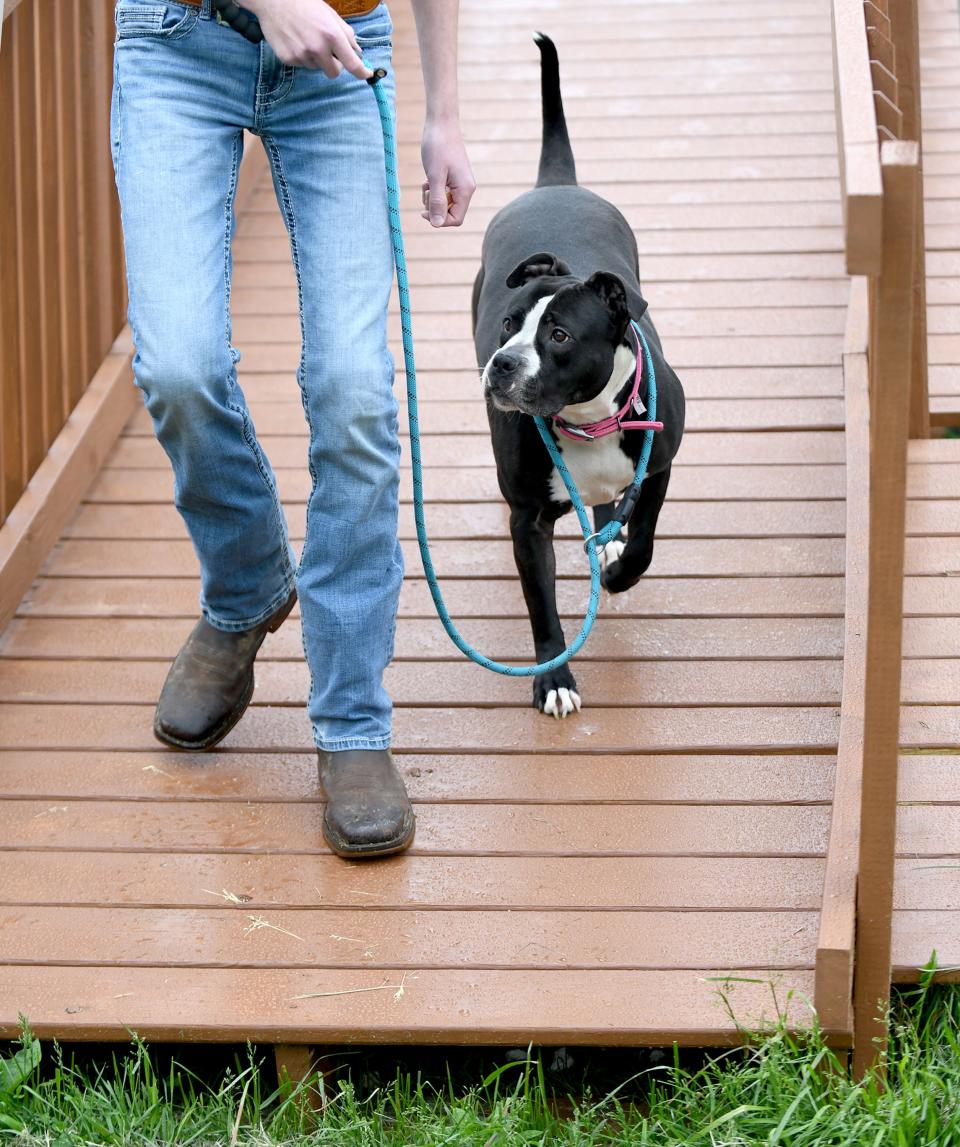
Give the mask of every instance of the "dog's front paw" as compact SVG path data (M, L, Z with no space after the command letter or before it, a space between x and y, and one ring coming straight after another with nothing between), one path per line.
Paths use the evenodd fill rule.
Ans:
M636 585L642 574L631 568L619 558L606 565L602 575L602 585L610 594L622 593Z
M566 665L554 671L535 677L533 689L534 705L544 714L559 719L581 709L581 698L576 689L576 681Z
M636 585L650 566L653 555L653 545L652 540L644 553L639 554L626 548L619 558L607 564L602 576L602 585L609 593L622 593Z

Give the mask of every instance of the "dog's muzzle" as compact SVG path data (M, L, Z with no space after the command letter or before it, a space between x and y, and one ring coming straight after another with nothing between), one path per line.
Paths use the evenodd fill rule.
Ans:
M549 417L554 411L548 412L540 409L534 375L527 373L527 361L523 355L513 350L503 349L494 354L483 371L482 379L486 396L490 398L496 408L505 412L518 411L533 416Z
M482 373L482 379L485 396L490 398L496 408L506 411L517 409L512 394L516 387L521 365L520 355L502 350L495 353L487 363Z

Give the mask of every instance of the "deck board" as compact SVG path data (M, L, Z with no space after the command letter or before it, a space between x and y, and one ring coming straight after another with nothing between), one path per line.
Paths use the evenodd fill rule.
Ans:
M107 976L101 968L15 965L0 968L3 997L32 1001L31 1027L42 1039L62 1032L67 1024L73 1039L128 1039L131 1028L147 1039L240 1042L348 1043L362 1033L368 1043L523 1044L531 1030L542 1033L543 1043L616 1045L681 1043L695 1046L738 1043L743 1035L731 1024L728 1003L751 1025L771 1024L781 1010L797 1026L805 1025L814 984L811 971L757 973L755 969L685 970L498 970L476 969L375 971L367 969L207 969L111 967Z
M842 666L845 478L840 354L846 302L827 3L613 0L584 21L574 0L463 0L462 112L480 187L466 228L435 236L418 220L420 91L415 39L407 7L396 5L401 175L424 409L427 517L447 598L467 633L496 657L529 658L528 628L494 473L470 339L469 296L483 230L496 208L531 184L540 129L534 26L556 36L580 180L622 207L638 235L645 295L689 398L689 430L676 464L650 575L632 593L606 600L578 670L586 708L575 720L549 721L529 708L529 683L493 677L460 659L435 620L412 535L408 444L403 441L401 533L407 570L389 685L396 702L396 756L418 811L418 834L411 853L374 864L345 864L326 851L319 828L323 809L309 743L298 613L264 647L252 710L219 749L206 755L167 753L151 737L152 708L165 671L197 612L196 560L172 505L172 477L138 410L0 641L0 1033L13 1033L23 1011L39 1035L84 1039L154 1038L318 1042L725 1044L741 1038L721 995L745 1024L772 1018L771 983L794 1025L807 1025L833 779ZM951 937L960 846L960 783L941 747L960 727L960 579L960 457L959 444L923 443L910 455L902 840L897 876L897 975L906 976L935 925ZM232 296L240 376L297 540L304 531L306 430L293 376L299 358L295 274L266 171L238 221ZM954 104L957 47L943 2L924 0L931 387L938 418L960 390L959 121ZM582 550L568 521L558 540L558 601L570 634L587 600Z

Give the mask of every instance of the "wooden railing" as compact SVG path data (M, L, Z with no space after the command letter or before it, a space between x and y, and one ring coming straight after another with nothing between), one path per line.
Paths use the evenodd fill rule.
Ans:
M9 619L131 411L136 393L132 385L130 339L121 337L126 306L120 223L110 155L109 121L112 78L113 0L5 0L0 34L0 320L0 629Z
M855 1071L872 1061L884 1039L883 1014L889 991L900 700L902 604L907 437L929 434L925 347L923 233L916 0L899 0L887 10L886 0L834 0L834 51L847 265L852 281L843 359L846 415L847 539L843 692L833 817L828 847L816 973L816 1005L825 1028L853 1033Z
M105 0L79 5L71 0L26 0L5 8L0 45L0 171L3 181L0 203L0 454L0 522L6 519L81 397L124 322L120 223L111 171L108 129L111 79L112 5Z
M0 309L0 631L6 625L139 400L131 371L132 339L124 320L126 305L120 222L110 150L110 103L112 84L113 0L4 0L0 27ZM237 205L248 195L265 163L263 149L248 138L238 180Z

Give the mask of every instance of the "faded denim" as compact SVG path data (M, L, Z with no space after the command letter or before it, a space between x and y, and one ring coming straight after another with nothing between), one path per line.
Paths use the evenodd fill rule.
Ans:
M202 613L211 625L230 632L250 628L274 612L296 584L301 606L304 651L312 675L308 710L317 746L329 751L389 747L392 708L381 679L392 654L403 559L397 537L399 442L392 359L387 346L386 316L393 271L377 101L366 83L345 73L331 81L320 71L284 66L266 43L252 45L211 15L210 0L200 8L151 0L118 0L110 139L122 213L136 382L174 472L174 496L200 561ZM277 197L289 234L300 302L302 353L297 376L310 436L307 464L312 479L303 552L297 567L272 469L260 445L235 370L240 354L231 344L230 300L235 190L245 128L261 136L269 157ZM385 5L351 21L370 67L390 63L392 25Z

